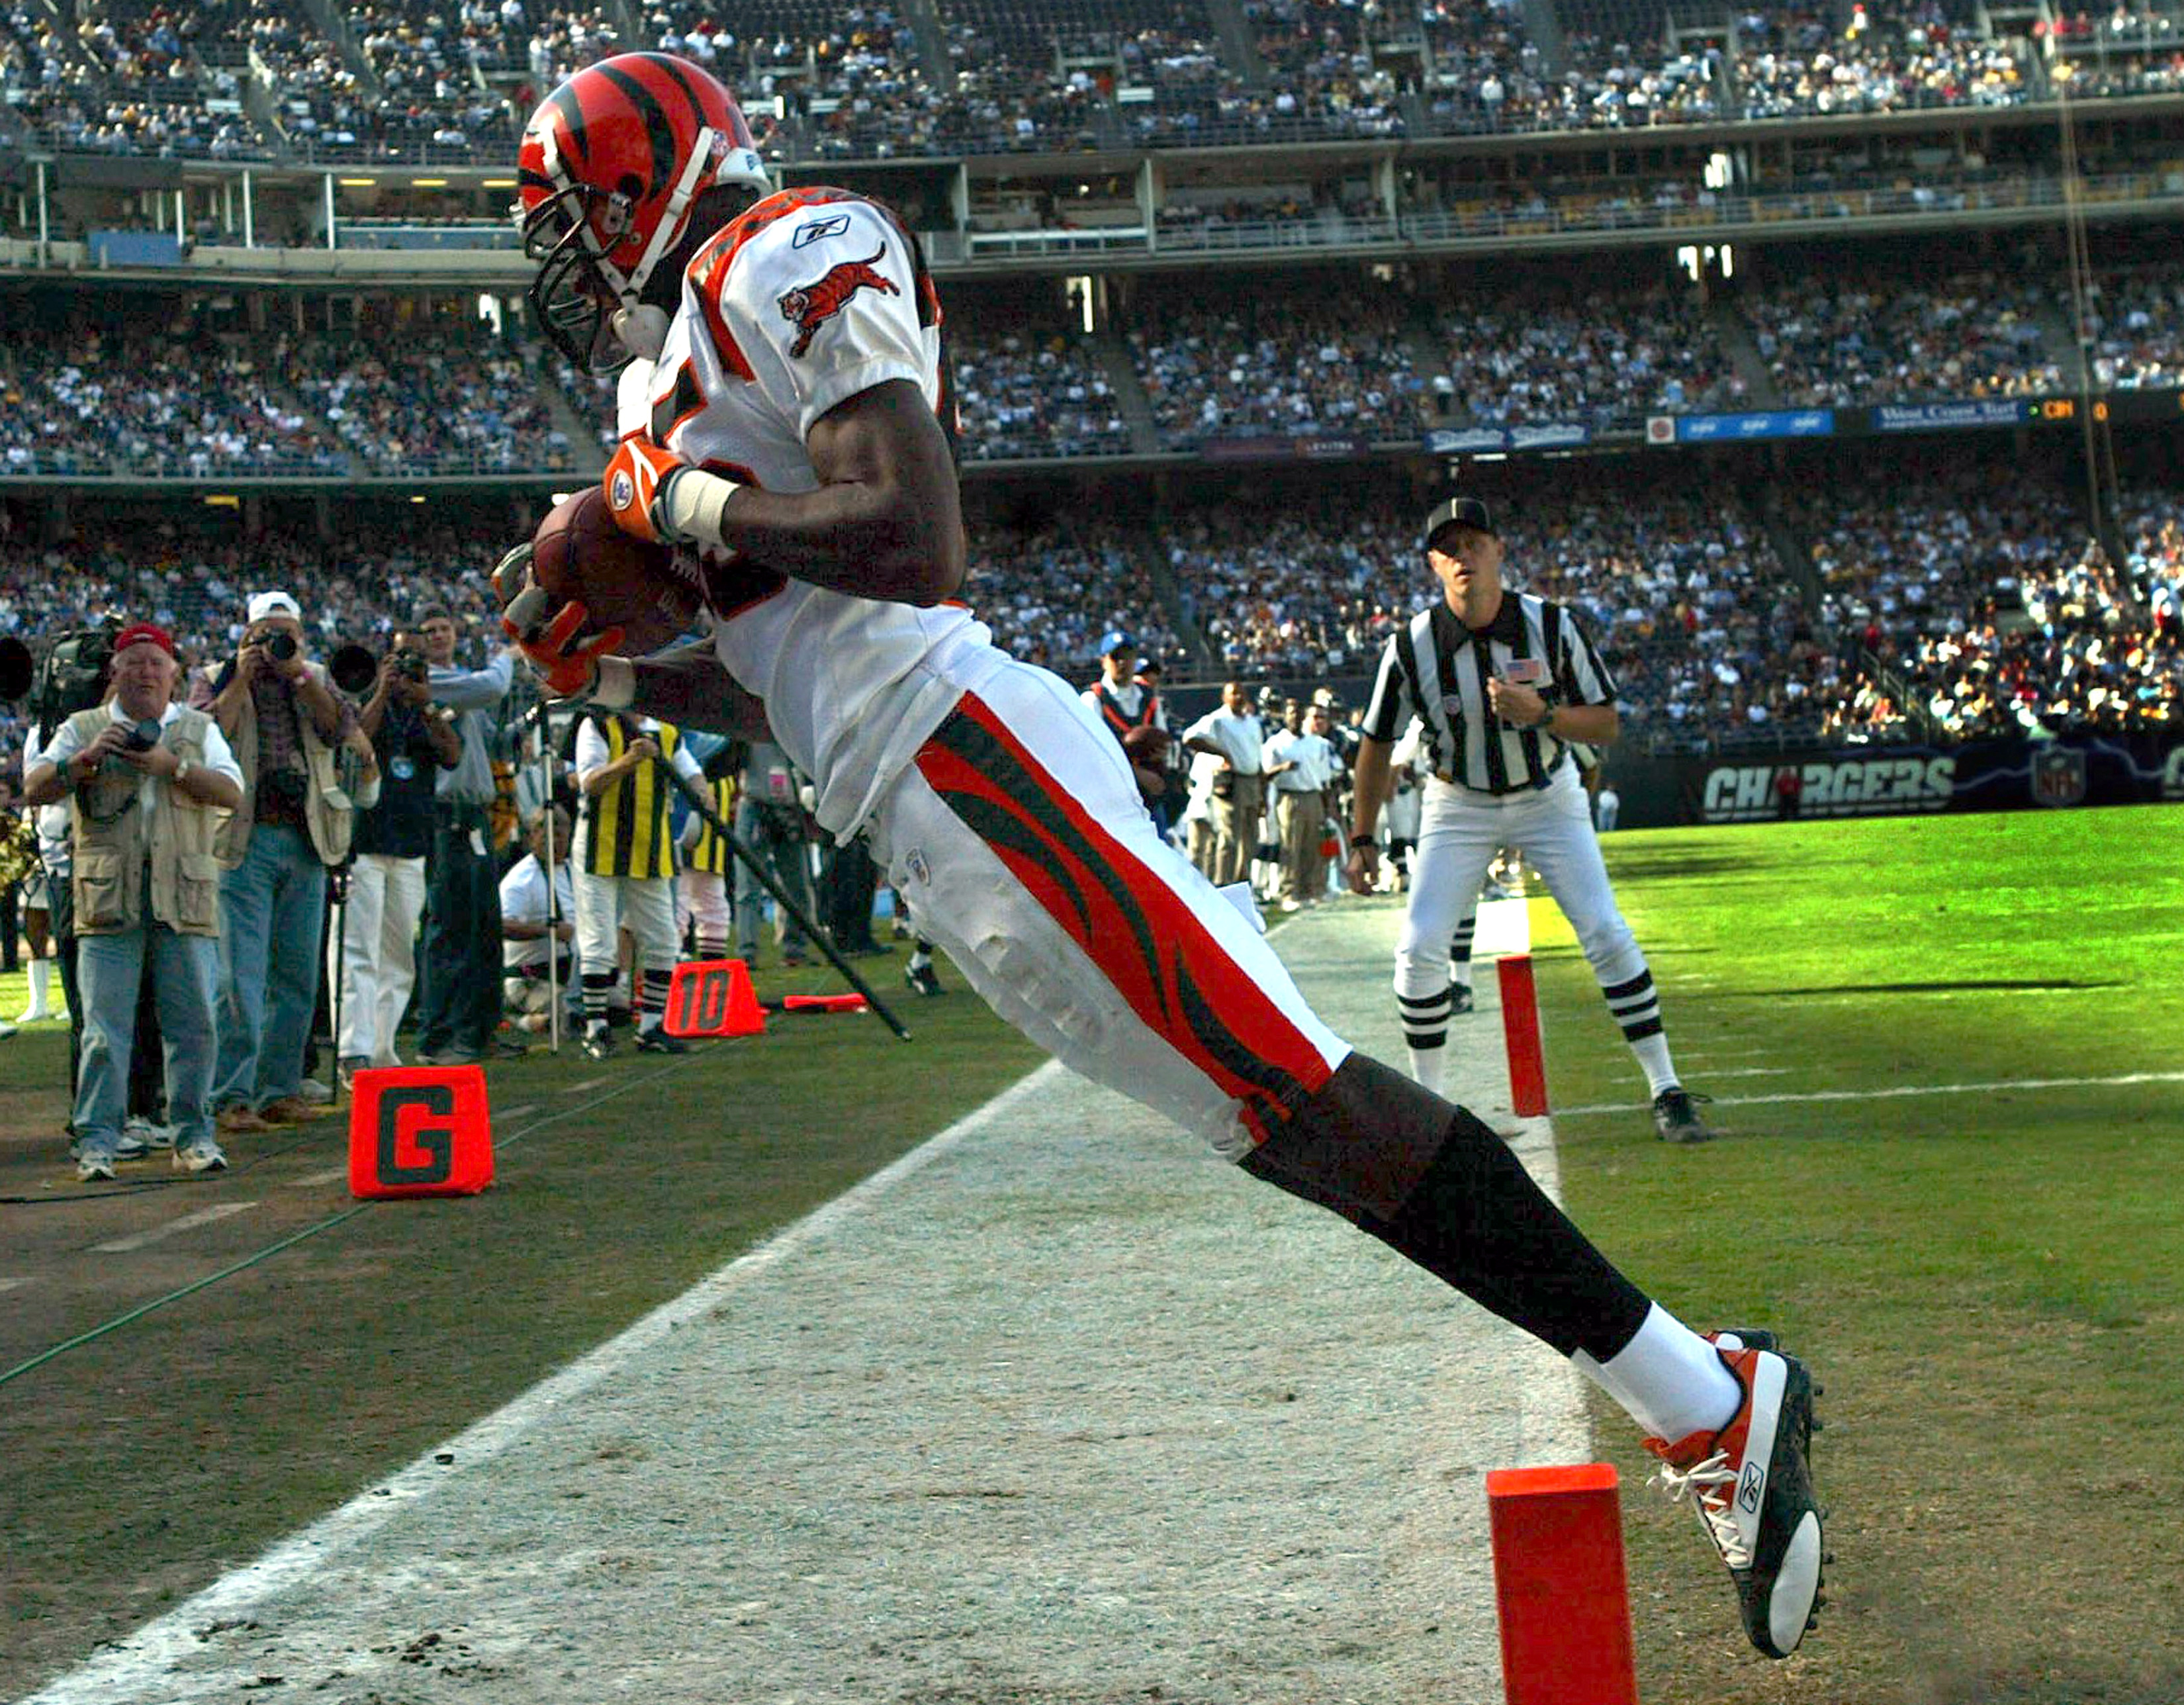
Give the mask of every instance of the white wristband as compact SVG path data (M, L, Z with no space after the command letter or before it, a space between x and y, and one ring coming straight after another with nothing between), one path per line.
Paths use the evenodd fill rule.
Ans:
M626 657L610 655L599 658L597 679L588 703L608 710L627 710L634 702L636 683L633 662Z
M701 545L722 546L723 509L729 498L742 487L736 481L696 469L677 469L665 484L656 500L659 519L666 523L665 531L678 540Z

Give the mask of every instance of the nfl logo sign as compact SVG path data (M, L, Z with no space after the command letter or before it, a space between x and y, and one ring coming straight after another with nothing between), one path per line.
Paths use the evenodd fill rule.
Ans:
M2047 807L2067 807L2081 804L2086 794L2086 770L2085 755L2081 749L2050 746L2036 754L2032 766L2031 788L2035 803Z

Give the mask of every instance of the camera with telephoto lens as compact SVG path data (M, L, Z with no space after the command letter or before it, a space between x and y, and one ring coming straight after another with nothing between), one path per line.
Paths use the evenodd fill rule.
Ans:
M298 643L295 637L284 630L276 630L265 638L265 649L270 658L279 662L285 662L295 657L298 649Z
M413 649L403 648L390 653L387 666L404 678L414 683L422 683L427 680L429 666L425 655Z
M159 744L163 727L159 720L148 718L136 722L129 730L125 747L131 751L146 751Z

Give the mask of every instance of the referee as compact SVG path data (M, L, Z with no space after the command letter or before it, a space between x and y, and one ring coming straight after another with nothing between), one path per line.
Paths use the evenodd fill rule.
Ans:
M1396 955L1395 984L1414 1078L1438 1091L1451 1002L1449 944L1500 846L1521 846L1574 928L1609 1006L1649 1080L1656 1130L1668 1141L1701 1142L1713 1136L1674 1073L1647 963L1616 906L1570 744L1606 744L1619 733L1613 678L1568 609L1533 594L1506 593L1499 576L1505 549L1483 501L1458 496L1438 504L1425 521L1425 553L1444 597L1396 632L1382 658L1357 758L1349 866L1354 887L1363 892L1378 878L1374 827L1389 785L1391 749L1413 714L1421 719L1429 761L1410 901Z

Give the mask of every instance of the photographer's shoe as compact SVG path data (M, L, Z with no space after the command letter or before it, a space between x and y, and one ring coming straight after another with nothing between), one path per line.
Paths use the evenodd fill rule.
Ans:
M1786 1658L1815 1623L1826 1562L1821 1517L1813 1495L1807 1453L1812 1429L1812 1382L1803 1363L1770 1349L1719 1347L1740 1341L1739 1334L1725 1333L1717 1336L1717 1354L1744 1391L1739 1411L1719 1432L1696 1433L1673 1442L1649 1437L1645 1447L1663 1461L1652 1482L1677 1502L1689 1501L1732 1576L1746 1631L1754 1646L1769 1658Z

